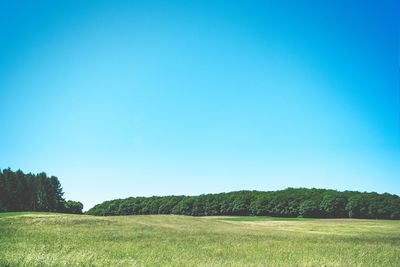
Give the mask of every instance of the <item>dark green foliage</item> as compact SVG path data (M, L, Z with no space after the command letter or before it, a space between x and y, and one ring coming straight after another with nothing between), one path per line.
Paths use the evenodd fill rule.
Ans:
M68 200L64 203L65 209L64 211L67 213L80 214L82 214L83 204L81 202Z
M396 195L385 194L353 192L349 191L341 192L333 190L295 188L289 188L284 190L267 192L253 191L243 191L195 196L135 197L106 201L90 209L87 213L93 215L125 215L148 214L176 214L196 216L230 215L255 216L300 217L329 218L368 218L391 219L400 219L400 197Z
M343 217L347 217L346 208L347 198L341 193L335 192L332 192L324 194L323 198L320 204L320 209L323 214L327 217L338 218Z
M57 212L78 213L82 213L83 206L80 202L64 201L62 188L58 178L54 176L48 177L46 173L40 173L36 175L30 173L25 174L20 170L13 172L9 167L8 169L0 170L0 211L44 211Z
M305 200L300 204L299 211L299 215L302 217L321 217L321 211L317 202L313 200Z

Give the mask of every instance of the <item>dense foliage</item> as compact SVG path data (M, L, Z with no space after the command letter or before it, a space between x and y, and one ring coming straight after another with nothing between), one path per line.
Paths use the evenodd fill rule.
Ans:
M0 170L0 211L48 211L57 212L78 213L82 213L83 203L72 201L65 201L61 185L57 177L53 176L49 177L44 172L35 175L30 173L25 174L20 170L15 172L8 168L9 169Z
M87 213L93 215L124 215L147 214L176 214L196 216L231 215L238 215L294 217L346 218L361 218L400 219L400 197L396 195L372 193L364 193L347 191L343 192L321 189L288 188L284 190L264 192L256 191L241 191L235 192L194 196L134 197L103 202L90 209Z

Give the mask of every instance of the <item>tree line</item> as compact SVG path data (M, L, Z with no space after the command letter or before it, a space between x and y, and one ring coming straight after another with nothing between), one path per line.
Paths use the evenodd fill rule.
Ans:
M28 173L26 174L20 170L14 172L9 167L8 169L0 170L0 212L27 211L45 211L71 213L82 213L83 206L82 203L75 201L66 201L63 197L63 190L57 177L53 176L48 177L44 172L36 174Z
M219 215L252 216L303 217L326 218L358 218L381 219L400 219L400 197L396 195L348 191L341 192L335 190L296 188L289 188L284 190L263 192L259 191L243 191L215 194L207 194L196 196L171 196L133 197L106 201L91 208L86 214L103 216L114 215L164 214L171 214L197 216L214 216Z

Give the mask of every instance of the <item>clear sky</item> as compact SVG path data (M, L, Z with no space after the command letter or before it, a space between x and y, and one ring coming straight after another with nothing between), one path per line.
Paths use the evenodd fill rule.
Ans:
M272 190L290 187L310 187L400 193L400 164L399 1L113 1L10 1L0 2L0 167L29 172L45 172L60 178L67 199L83 201L86 209L102 201L121 197L177 194L198 194L247 189Z

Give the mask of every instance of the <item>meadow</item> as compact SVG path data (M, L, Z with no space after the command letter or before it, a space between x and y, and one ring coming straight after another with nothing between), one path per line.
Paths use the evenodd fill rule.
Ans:
M0 266L400 266L400 221L341 219L293 219L262 217L197 217L166 215L154 215L99 217L84 215L71 215L52 213L0 213Z

